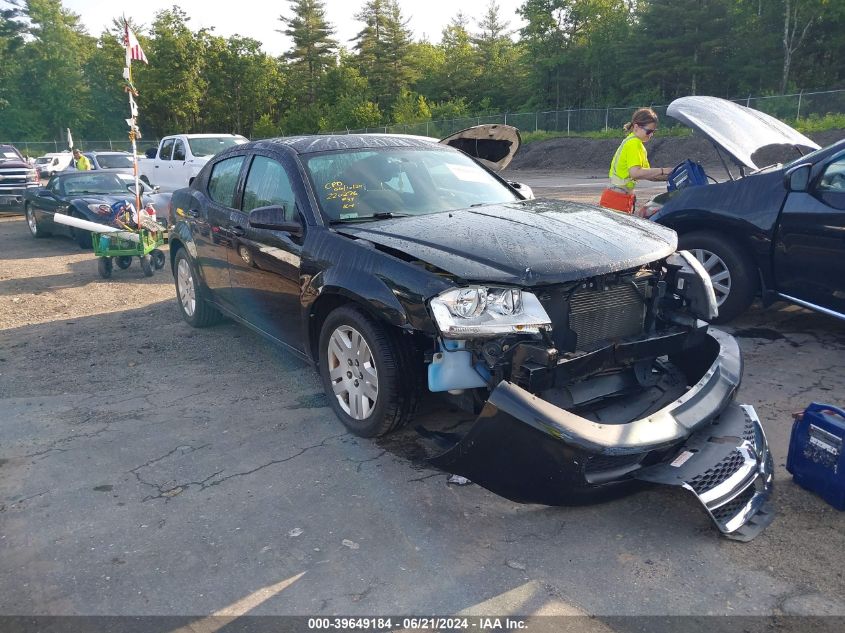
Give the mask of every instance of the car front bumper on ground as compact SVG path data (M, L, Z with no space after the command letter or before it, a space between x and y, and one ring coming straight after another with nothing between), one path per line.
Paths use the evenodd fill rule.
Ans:
M491 393L478 419L457 444L430 460L437 466L468 478L502 496L520 502L562 505L584 502L641 481L681 487L695 494L723 535L740 540L751 540L774 518L768 504L772 483L772 460L763 429L753 407L732 402L742 374L742 360L734 338L710 327L706 333L713 360L691 388L662 409L624 424L597 423L556 406L513 383L502 381Z

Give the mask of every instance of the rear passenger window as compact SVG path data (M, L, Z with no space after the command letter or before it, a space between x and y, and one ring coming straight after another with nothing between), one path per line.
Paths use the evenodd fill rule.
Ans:
M184 144L181 140L177 140L174 147L173 156L173 161L182 161L186 160L186 156Z
M294 205L294 196L289 178L283 166L277 161L261 156L256 156L250 168L245 187L242 209L247 213L255 208L273 205L283 206L286 212L285 219L290 220L292 216Z
M213 168L209 179L208 192L211 199L220 204L229 207L233 207L238 178L244 158L242 155L219 161Z

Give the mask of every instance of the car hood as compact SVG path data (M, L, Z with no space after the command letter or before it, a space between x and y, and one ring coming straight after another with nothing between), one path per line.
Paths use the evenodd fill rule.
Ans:
M677 241L675 232L655 223L587 204L554 200L532 200L374 222L366 224L341 226L336 230L346 236L368 241L405 259L427 263L468 282L500 283L528 286L568 282L636 267L669 255L676 250Z
M25 162L20 161L18 160L10 159L8 160L0 160L0 168L7 169L35 169L36 167Z
M751 156L766 146L783 146L796 149L802 153L819 149L819 145L807 137L780 121L764 113L724 99L704 96L692 96L676 99L668 106L667 114L684 124L702 133L727 153L739 164L755 170L765 166L756 164Z
M506 169L521 146L521 139L518 129L512 126L495 124L484 124L465 129L455 133L439 141L440 143L456 148L477 159L490 169L497 172Z

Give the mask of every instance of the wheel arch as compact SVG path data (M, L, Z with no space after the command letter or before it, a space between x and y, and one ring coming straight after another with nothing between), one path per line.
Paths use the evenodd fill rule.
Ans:
M659 220L660 223L676 231L679 237L695 232L706 232L711 233L736 244L748 255L755 269L754 273L760 284L760 290L764 291L772 285L772 273L769 254L771 244L768 238L756 231L752 231L746 223L739 221L731 221L721 216L705 212L696 212L691 214L677 217L670 216Z
M319 295L308 307L308 317L306 323L306 335L307 351L315 365L319 363L319 352L318 345L322 326L329 314L339 307L344 306L354 306L376 321L382 323L398 330L413 331L404 309L395 297L390 293L393 305L387 305L377 297L359 294L345 287L335 286L323 286Z

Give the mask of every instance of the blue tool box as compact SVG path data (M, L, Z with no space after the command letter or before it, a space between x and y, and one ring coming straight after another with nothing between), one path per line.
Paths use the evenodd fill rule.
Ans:
M689 186L699 186L708 184L708 180L705 171L701 165L691 160L687 159L675 167L669 175L667 179L667 191L672 191L682 189Z
M797 416L792 429L787 462L787 470L793 475L794 481L803 487L818 494L838 510L845 510L845 456L842 451L845 440L845 411L834 406L816 403L811 403L801 415Z

